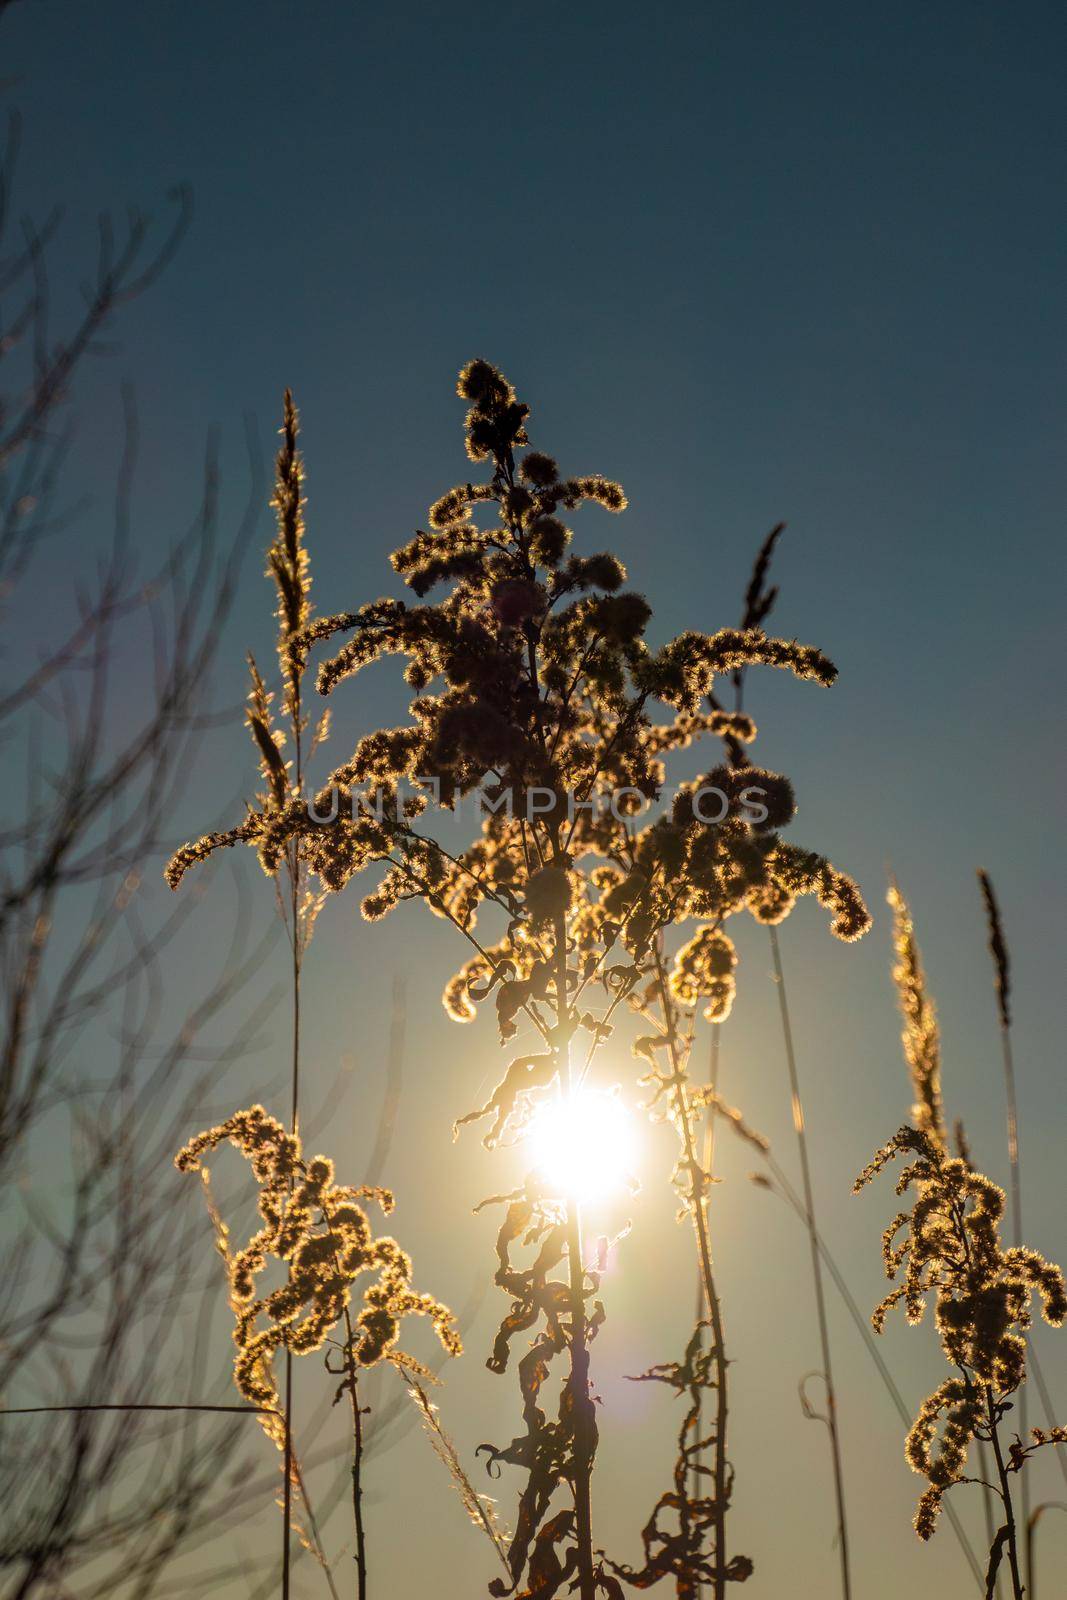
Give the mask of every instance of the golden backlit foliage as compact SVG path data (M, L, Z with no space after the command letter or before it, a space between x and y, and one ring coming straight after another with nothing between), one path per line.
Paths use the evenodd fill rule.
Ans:
M194 1137L174 1158L179 1171L208 1173L202 1158L227 1141L247 1159L258 1186L258 1208L262 1225L242 1248L231 1251L227 1226L215 1212L218 1246L226 1263L237 1350L233 1373L237 1390L261 1411L264 1430L283 1449L285 1433L273 1363L280 1349L299 1356L323 1350L346 1320L344 1349L358 1368L370 1368L385 1358L422 1372L421 1366L396 1348L402 1321L412 1315L428 1317L447 1354L458 1355L463 1347L451 1313L439 1300L411 1288L412 1261L392 1237L374 1235L362 1202L372 1199L387 1215L395 1204L389 1190L336 1184L332 1160L320 1155L305 1160L299 1135L289 1132L260 1105L253 1105ZM272 1258L286 1267L283 1285L257 1296L255 1283ZM353 1320L347 1316L356 1282L366 1273L373 1274Z

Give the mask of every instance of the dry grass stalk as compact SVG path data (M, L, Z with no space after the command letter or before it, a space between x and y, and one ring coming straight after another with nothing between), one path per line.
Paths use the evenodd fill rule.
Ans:
M1037 1430L1005 1447L1000 1426L1026 1376L1027 1335L1031 1326L1030 1298L1039 1297L1044 1320L1059 1328L1067 1317L1067 1290L1061 1270L1030 1248L1002 1246L999 1230L1004 1210L1004 1192L958 1157L951 1157L929 1133L906 1126L880 1151L856 1181L857 1192L899 1154L909 1158L896 1184L898 1196L914 1190L912 1208L898 1213L883 1235L885 1273L892 1282L903 1269L904 1278L877 1307L871 1322L880 1333L889 1309L903 1302L910 1324L921 1322L930 1293L936 1298L935 1322L945 1358L958 1374L942 1383L922 1405L905 1444L908 1463L929 1480L918 1506L914 1525L921 1540L932 1537L944 1495L956 1484L969 1481L966 1470L969 1448L975 1440L990 1445L998 1473L995 1484L1004 1519L990 1552L986 1584L992 1593L1003 1554L1007 1555L1013 1600L1024 1600L1020 1544L1010 1480L1040 1447L1067 1443L1067 1429Z

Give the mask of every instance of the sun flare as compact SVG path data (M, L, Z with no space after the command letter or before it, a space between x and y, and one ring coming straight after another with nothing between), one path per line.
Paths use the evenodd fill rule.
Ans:
M568 1097L544 1102L533 1115L526 1132L526 1141L533 1158L533 1168L552 1192L584 1202L602 1198L624 1187L635 1169L636 1139L634 1119L616 1096L599 1090L578 1089Z

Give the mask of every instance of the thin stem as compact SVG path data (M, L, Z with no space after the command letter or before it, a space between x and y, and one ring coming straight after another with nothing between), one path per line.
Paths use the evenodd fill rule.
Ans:
M993 965L995 990L1001 1038L1006 1099L1007 1136L1010 1170L1012 1201L1013 1242L1017 1248L1022 1245L1022 1194L1016 1085L1011 1032L1012 1009L1011 1000L1012 987L1010 957L999 905L992 882L987 872L979 869L978 880L986 914L989 950ZM1035 1346L1031 1342L1030 1363L1048 1427L1056 1425L1052 1402ZM1029 1439L1027 1390L1024 1386L1019 1396L1021 1438ZM1031 1521L1029 1484L1024 1474L1021 1491L1023 1523L1028 1529ZM1061 1471L1067 1483L1067 1460L1057 1451ZM1027 1553L1026 1579L1031 1588L1033 1581Z
M574 1418L574 1476L573 1485L579 1600L596 1600L596 1581L593 1558L591 1480L596 1440L595 1406L590 1394L588 1346L580 1202L571 1195L566 1202L566 1226L570 1298L570 1373L568 1379ZM555 951L556 1027L555 1047L560 1061L560 1080L566 1099L572 1098L571 1043L575 1024L568 996L567 931L566 912L560 911L553 918ZM542 715L542 704L536 638L531 632L527 637L528 668L534 699L535 730L547 767L551 762ZM561 848L559 823L554 821L550 833L553 862L561 866L566 844ZM512 487L515 480L511 455L500 464L505 481ZM516 530L512 536L522 551L532 579L534 573ZM539 855L536 826L530 829Z
M1035 1508L1028 1519L1026 1527L1026 1562L1029 1584L1029 1592L1030 1600L1036 1600L1037 1594L1036 1579L1035 1538L1037 1525L1043 1513L1048 1510L1059 1510L1067 1512L1067 1504L1059 1502L1044 1502Z
M699 1497L703 1470L703 1450L700 1443L701 1431L702 1391L698 1388L694 1395L695 1416L694 1429L698 1442L693 1454L690 1495L694 1500ZM712 1023L710 1032L708 1086L714 1094L718 1091L720 1059L721 1023ZM713 1103L706 1108L705 1117L704 1144L702 1165L710 1180L713 1170L715 1135L715 1108ZM697 1324L698 1349L703 1350L704 1336L703 1324L706 1314L706 1305L702 1273L697 1271L695 1315ZM694 1600L702 1600L703 1585L698 1577L694 1589Z
M989 1481L990 1472L988 1447L984 1441L979 1439L978 1444L979 1472L980 1471L987 1548L991 1550L996 1536L996 1529L993 1505L994 1490ZM999 1571L994 1582L994 1600L1001 1600L1002 1591ZM1027 1565L1028 1575L1030 1575L1029 1548L1028 1543Z
M595 1600L596 1589L593 1559L591 1495L593 1402L589 1392L589 1372L590 1364L584 1303L584 1276L580 1208L579 1201L572 1199L568 1202L567 1229L571 1306L570 1350L571 1364L569 1379L575 1418L574 1495L579 1588L580 1600Z
M293 1455L293 1429L292 1425L293 1393L292 1354L287 1345L285 1353L284 1376L283 1551L282 1600L289 1600L291 1577L291 1542ZM294 887L293 900L294 921L292 930L294 1018L293 1044L291 1132L296 1135L298 1125L299 1033L300 963Z
M362 1473L364 1450L362 1414L358 1393L358 1365L355 1354L355 1334L350 1309L346 1303L343 1312L346 1334L343 1350L344 1371L346 1379L344 1386L349 1394L353 1418L353 1453L351 1471L354 1519L356 1538L357 1590L359 1600L366 1600L367 1588L366 1544L363 1505ZM341 1274L341 1266L337 1251L337 1239L328 1207L323 1203L322 1214L331 1244L331 1251L336 1271Z
M1031 1337L1029 1349L1029 1363L1040 1398L1047 1425L1050 1429L1056 1425L1056 1417L1051 1396L1038 1355L1036 1345ZM1067 1452L1057 1451L1056 1454L1062 1475L1067 1482ZM1028 1437L1028 1433L1024 1433L1024 1437Z
M822 1276L822 1267L808 1148L785 981L776 929L772 925L769 930L791 1093L794 1125L797 1134L823 1370L827 1394L827 1425L830 1442L837 1514L842 1590L845 1600L851 1597L850 1559L835 1385L833 1379L829 1330Z
M1010 1031L1003 1021L1000 1028L1005 1082L1007 1139L1010 1171L1013 1245L1020 1249L1023 1242L1022 1206L1016 1081ZM1020 1435L1024 1441L1029 1438L1028 1397L1025 1384L1018 1394ZM1020 1481L1021 1515L1024 1526L1029 1525L1030 1511L1030 1492L1028 1478L1024 1472ZM1027 1562L1027 1581L1031 1577Z
M1006 1096L1007 1137L1011 1180L1013 1239L1016 1248L1021 1247L1023 1234L1016 1081L1010 1030L1002 1024L1001 1035Z
M276 1414L273 1407L257 1407L248 1405L145 1403L80 1403L76 1404L24 1407L0 1407L0 1416L74 1412L183 1412L232 1413L254 1415Z
M993 887L983 880L983 885L991 918L991 946L998 977L998 1007L1005 1089L1006 1125L1010 1175L1012 1227L1013 1244L1018 1248L1023 1244L1022 1190L1017 1087L1007 993L1008 975L999 910L991 900ZM1035 1346L1031 1340L1029 1360L1047 1424L1051 1428L1056 1420L1051 1397ZM1029 1439L1028 1404L1027 1388L1023 1386L1018 1396L1020 1433L1023 1440ZM1025 1526L1030 1524L1030 1486L1024 1473L1021 1484L1021 1513ZM1067 1459L1058 1451L1060 1469L1067 1483ZM1027 1582L1033 1587L1033 1578L1027 1554Z
M660 947L656 943L654 950L657 986L667 1028L667 1038L672 1070L672 1091L675 1117L683 1142L683 1165L690 1175L689 1207L694 1221L703 1291L710 1323L715 1367L716 1402L714 1480L715 1552L713 1600L725 1600L727 1553L726 1537L728 1393L724 1330L721 1306L714 1279L706 1215L706 1184L696 1154L692 1111L687 1093L684 1068L678 1052L676 1020Z
M292 1406L292 1356L287 1347L284 1371L284 1426L283 1545L282 1594L283 1600L289 1600L291 1571L291 1542L293 1455Z
M352 1495L356 1542L357 1588L358 1600L367 1600L367 1567L362 1478L364 1447L362 1415L358 1392L358 1369L354 1352L354 1330L349 1310L346 1305L344 1315L347 1336L344 1355L348 1389L353 1417ZM299 1121L300 1032L300 987L304 944L299 918L300 862L295 854L291 866L291 913L293 921L293 979L294 1015L292 1081L292 1131L297 1134ZM290 1388L291 1354L286 1350L286 1451L288 1460L291 1452ZM299 701L296 728L296 767L298 792L302 793L302 773L299 734ZM286 1500L286 1555L289 1551L289 1504ZM323 1216L333 1240L333 1227L328 1211L324 1207ZM340 1264L334 1247L334 1262L340 1272Z
M301 1022L300 1005L303 944L300 920L300 842L293 840L288 855L290 899L290 923L292 999L291 1132L295 1139L299 1133L299 1093ZM293 1432L293 1381L292 1354L287 1343L285 1354L284 1417L283 1558L282 1600L289 1600L291 1585L292 1524L292 1495L294 1471ZM289 704L295 753L294 774L296 795L303 796L302 716L299 675L291 680Z
M354 1444L351 1474L352 1478L353 1509L356 1537L357 1588L360 1600L364 1600L367 1588L366 1546L363 1513L362 1466L363 1456L363 1436L362 1413L358 1400L354 1371L351 1376L351 1393L354 1429ZM349 1347L351 1347L351 1329L349 1328Z
M1002 1502L1004 1507L1008 1554L1013 1590L1013 1600L1024 1600L1025 1591L1022 1582L1019 1563L1017 1532L1012 1498L999 1437L997 1414L992 1394L986 1386L986 1397L992 1446L997 1468Z
M906 1427L910 1427L913 1415L896 1384L872 1334L868 1318L860 1309L833 1255L822 1236L816 1233L821 1257L901 1419ZM764 1154L764 1160L777 1186L777 1191L790 1207L801 1223L806 1225L807 1219L802 1201L774 1156L769 1151ZM984 1591L984 1578L976 1556L958 1515L950 1500L946 1498L943 1510L952 1527L978 1588Z
M1007 1138L1010 1170L1013 1244L1020 1249L1023 1243L1022 1196L1016 1078L1010 1025L1002 1014L1000 1027L1005 1085ZM1053 1427L1056 1421L1051 1397L1032 1337L1029 1352L1029 1361L1042 1405L1047 1425ZM1018 1395L1020 1437L1026 1442L1030 1436L1027 1385L1022 1385ZM1031 1522L1031 1499L1028 1475L1024 1472L1020 1476L1021 1520L1028 1530ZM1034 1575L1030 1564L1032 1541L1028 1535L1025 1553L1025 1574L1030 1593L1034 1589ZM1057 1452L1060 1469L1067 1483L1067 1460L1062 1452Z
M332 1600L339 1600L333 1574L323 1546L318 1522L312 1505L303 1473L297 1460L295 1466L296 1476L301 1496L307 1515L316 1556L323 1571Z
M595 1443L595 1411L590 1393L588 1348L580 1203L575 1197L568 1198L566 1222L570 1296L570 1373L568 1378L574 1417L574 1474L573 1487L580 1600L596 1600L596 1584L593 1559L591 1481ZM570 1053L571 1019L567 996L567 933L565 913L559 913L554 920L556 971L556 1005L562 1085L568 1100L572 1093Z

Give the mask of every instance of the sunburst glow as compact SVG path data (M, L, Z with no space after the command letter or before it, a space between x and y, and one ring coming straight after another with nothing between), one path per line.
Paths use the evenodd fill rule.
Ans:
M526 1141L533 1158L533 1168L553 1193L583 1201L598 1199L624 1187L635 1169L636 1139L634 1120L615 1095L596 1090L578 1089L568 1097L556 1098L539 1106L526 1130Z

